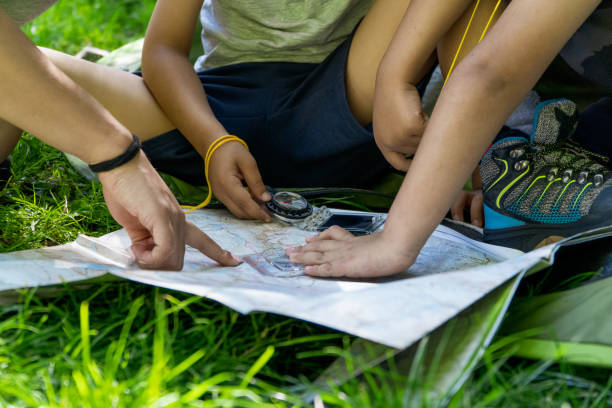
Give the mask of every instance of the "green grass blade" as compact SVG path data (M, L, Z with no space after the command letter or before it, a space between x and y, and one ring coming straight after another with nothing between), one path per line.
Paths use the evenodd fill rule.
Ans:
M203 395L212 387L223 382L230 381L234 376L230 373L220 373L206 380L199 384L191 390L183 395L181 399L181 403L189 403L199 398Z
M550 340L532 339L523 339L516 342L512 345L513 354L517 356L532 359L555 361L592 367L599 367L612 369L612 347L606 345L563 342L558 342Z
M198 361L203 358L206 353L205 350L198 350L180 363L180 364L176 366L165 376L165 381L169 381L176 377L194 365Z
M125 320L115 349L107 373L108 378L114 378L121 362L124 354L131 328L140 308L144 305L144 298L142 296L134 300L134 301L130 307L126 320Z
M81 349L83 365L84 371L87 372L91 364L90 333L89 330L89 302L82 302L80 306L81 336Z
M255 375L264 367L274 354L275 350L274 346L268 346L264 352L250 368L247 372L241 384L241 387L246 387L250 382Z

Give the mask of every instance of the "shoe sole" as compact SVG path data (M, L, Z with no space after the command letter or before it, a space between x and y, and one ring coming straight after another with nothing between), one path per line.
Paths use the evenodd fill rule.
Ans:
M594 222L590 223L582 222L577 223L556 225L536 224L492 230L484 229L483 239L486 243L514 248L526 252L548 244L553 243L576 234L594 229L608 226L612 226L612 220L605 222Z

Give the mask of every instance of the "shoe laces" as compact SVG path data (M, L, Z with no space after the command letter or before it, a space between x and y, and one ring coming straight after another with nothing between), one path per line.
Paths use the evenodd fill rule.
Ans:
M576 182L581 185L587 183L590 179L595 187L601 186L604 182L604 175L608 173L608 168L603 164L608 162L607 157L589 151L575 142L567 140L552 145L525 146L511 150L509 154L511 158L520 159L514 163L515 170L520 171L526 169L530 163L535 163L544 162L551 166L547 176L548 181L550 182L560 177L562 182L566 183L575 178Z

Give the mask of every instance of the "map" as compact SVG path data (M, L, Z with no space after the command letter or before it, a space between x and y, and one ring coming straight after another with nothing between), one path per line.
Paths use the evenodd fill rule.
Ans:
M178 272L140 270L134 263L127 234L122 229L99 238L81 236L74 242L62 246L10 253L0 255L0 292L29 287L54 285L81 281L108 275L146 284L177 290L213 299L242 313L261 311L285 315L326 326L395 348L405 348L440 326L508 280L551 257L557 246L552 245L526 254L516 250L484 244L470 239L445 226L439 226L427 242L414 265L404 272L391 277L371 280L322 279L305 276L296 269L291 274L275 272L274 266L266 263L266 256L271 250L281 254L284 248L303 244L311 233L276 222L240 221L224 210L199 210L188 214L188 219L209 235L224 248L250 261L233 268L222 267L193 248L187 248L183 271ZM333 209L342 215L349 212Z

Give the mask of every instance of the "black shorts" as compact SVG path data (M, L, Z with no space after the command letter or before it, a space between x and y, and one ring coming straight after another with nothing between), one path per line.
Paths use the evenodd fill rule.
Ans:
M276 62L242 63L215 68L198 73L213 112L228 132L238 136L247 143L258 164L264 183L277 187L369 187L391 169L375 145L371 125L362 126L354 118L347 102L345 86L345 69L351 39L348 39L320 64ZM143 144L144 150L154 166L160 171L174 176L194 185L205 185L203 158L177 129L148 140ZM419 93L424 90L429 76L419 83Z

